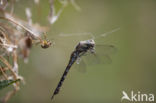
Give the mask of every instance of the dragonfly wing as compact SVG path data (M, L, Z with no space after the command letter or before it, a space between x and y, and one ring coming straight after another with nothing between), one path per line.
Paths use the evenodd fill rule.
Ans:
M99 58L100 63L104 64L108 64L112 63L111 55L115 54L117 52L117 48L113 45L96 45L95 50L95 55L96 53L98 60Z
M78 62L80 63L75 63L74 67L77 71L82 73L86 73L87 70L85 69L87 68L86 64L83 59L82 57L80 61Z
M84 55L85 63L86 61L88 65L103 64L108 64L112 63L111 56L113 54L118 50L114 47L116 46L110 45L96 45L95 49L95 53L88 53L85 57Z
M104 55L94 54L96 55L92 54L90 54L85 57L84 58L86 63L89 65L103 64L110 64L112 61L109 55Z
M96 54L108 55L113 54L117 52L117 48L113 45L104 45L99 44L95 45L95 50Z
M88 36L94 35L92 33L88 32L85 32L81 33L66 33L68 34L62 33L58 35L61 37L66 37L79 36L86 36L90 35Z
M101 55L103 56L98 55L97 56L99 63L100 64L111 64L112 62L112 60L110 56L108 55Z

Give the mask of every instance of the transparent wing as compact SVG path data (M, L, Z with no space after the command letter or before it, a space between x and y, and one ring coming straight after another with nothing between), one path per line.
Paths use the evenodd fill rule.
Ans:
M96 45L95 48L95 54L89 53L85 56L84 55L85 63L86 61L88 65L94 64L92 65L99 64L110 64L112 62L111 57L112 54L116 53L117 49L116 50L115 46L111 45Z
M120 27L113 29L109 31L102 34L94 35L93 33L89 32L73 33L62 33L58 35L61 37L65 37L78 36L89 36L95 39L103 37L107 37L106 36L115 32L121 29L120 28Z
M77 62L76 64L75 62L74 68L76 68L79 72L84 73L87 71L87 66L99 64L108 64L112 63L111 55L117 52L117 48L115 46L111 45L96 45L95 49L95 53L89 53L89 52L80 58Z
M72 67L75 68L78 72L85 73L86 73L87 69L87 66L82 57L80 61L77 61L80 63L74 63L76 64Z
M95 47L95 52L96 54L109 55L113 54L117 52L117 48L113 45L109 45L97 44Z
M65 37L78 36L83 36L94 35L92 33L88 32L83 32L81 33L70 33L64 34L66 33L60 33L59 36L61 37Z

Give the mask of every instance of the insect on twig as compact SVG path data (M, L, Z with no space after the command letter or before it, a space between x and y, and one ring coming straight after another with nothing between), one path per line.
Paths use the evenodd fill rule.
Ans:
M50 47L52 43L51 42L51 41L47 39L46 34L45 32L44 34L44 40L41 40L41 47L45 49Z
M43 39L38 36L36 36L36 34L32 31L23 25L17 22L13 19L2 17L0 17L0 19L3 19L11 22L15 24L16 25L20 26L21 27L28 32L29 32L29 33L31 37L39 40L38 44L39 43L40 43L42 48L44 48L45 49L50 47L52 43L51 42L51 41L46 39L46 33L44 33L44 39Z

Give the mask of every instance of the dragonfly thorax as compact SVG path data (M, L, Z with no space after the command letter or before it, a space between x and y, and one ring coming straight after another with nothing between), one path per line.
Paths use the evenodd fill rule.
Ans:
M91 40L80 41L78 45L76 47L76 51L82 52L86 52L89 51L93 53L95 48L95 41L93 39L89 39Z

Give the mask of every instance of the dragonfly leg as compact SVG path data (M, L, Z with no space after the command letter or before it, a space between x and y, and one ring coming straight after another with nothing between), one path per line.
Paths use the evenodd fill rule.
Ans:
M79 57L83 56L86 52L81 52L83 53L79 54Z
M81 58L79 56L76 61L77 64L80 64Z

